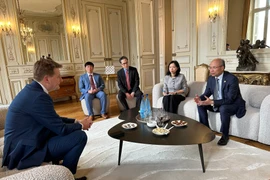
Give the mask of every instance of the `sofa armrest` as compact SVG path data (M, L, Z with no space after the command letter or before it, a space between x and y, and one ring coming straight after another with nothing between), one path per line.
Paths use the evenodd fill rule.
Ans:
M43 180L47 179L62 180L74 180L74 177L70 170L65 167L61 165L43 165L45 166L41 166L29 169L30 170L24 170L21 172L8 176L4 177L5 180Z
M155 84L152 91L152 107L157 108L157 103L159 98L163 96L163 83L157 83L159 84Z
M8 109L9 105L0 105L0 130L4 129L5 122L6 116Z
M270 133L269 129L270 125L270 118L269 120L270 114L270 110L269 112L270 106L270 95L267 95L263 100L261 105L260 108L260 115L259 130L258 141L265 144L270 144Z

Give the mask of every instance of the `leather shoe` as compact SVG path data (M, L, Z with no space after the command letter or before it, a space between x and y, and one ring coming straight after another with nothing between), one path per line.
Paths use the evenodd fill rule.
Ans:
M83 176L84 177L76 178L74 179L76 180L87 180L87 177Z
M102 114L101 117L105 119L109 118L108 117L106 114Z
M92 121L94 120L94 116L92 115L87 118Z
M227 145L227 144L229 140L229 136L222 135L221 139L219 140L217 144L222 146Z

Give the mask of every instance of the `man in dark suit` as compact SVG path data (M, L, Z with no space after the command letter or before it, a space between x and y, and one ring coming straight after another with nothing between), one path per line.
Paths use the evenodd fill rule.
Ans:
M208 116L207 110L215 112L220 112L221 123L221 127L220 131L222 132L222 138L218 141L218 145L226 145L229 139L230 116L235 115L239 118L243 117L246 113L245 102L242 97L240 91L238 80L238 78L232 74L226 71L224 71L225 67L225 63L223 59L214 59L210 64L209 68L211 76L208 79L206 88L204 93L200 96L196 95L194 99L198 106L198 110L200 122L209 127ZM209 99L211 95L213 95L213 99Z
M80 100L85 99L86 106L88 111L90 120L94 120L94 116L93 112L92 103L93 99L96 98L100 99L101 107L101 113L100 111L101 116L105 119L109 118L106 114L106 108L107 104L106 99L107 98L105 92L103 91L105 87L104 81L100 75L101 74L94 73L94 64L91 62L86 62L85 65L86 73L80 76L79 85L79 87L81 94Z
M92 123L88 118L81 120L77 120L69 118L61 117L55 112L53 102L48 93L51 91L59 89L59 85L62 81L59 69L63 66L48 58L46 59L41 59L35 63L33 72L34 76L34 81L23 88L13 100L9 108L6 118L5 126L4 145L3 160L2 165L8 167L8 169L23 169L36 166L40 166L43 162L58 161L63 160L62 165L66 167L74 174L76 173L77 165L78 161L87 141L86 133L81 129L86 130L91 127ZM86 177L78 178L79 179L86 179Z
M143 93L141 91L139 87L140 82L139 77L139 75L136 68L128 65L128 58L124 56L122 56L119 60L120 64L122 65L122 69L120 69L117 73L117 77L118 85L119 89L120 89L118 93L118 97L125 110L128 110L129 108L127 103L126 98L129 99L136 98L136 107L140 107L140 104Z

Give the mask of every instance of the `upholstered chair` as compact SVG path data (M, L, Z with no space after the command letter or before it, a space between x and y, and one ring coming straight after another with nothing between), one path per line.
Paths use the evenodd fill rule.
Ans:
M209 76L209 74L208 65L206 64L201 64L199 65L198 65L194 67L195 77L195 81L197 81L206 82Z
M123 111L124 109L124 107L121 103L118 97L118 93L119 89L117 81L115 81L116 85L115 83L116 86L115 86L117 90L116 95L117 103L120 111ZM128 105L130 109L136 107L136 98L132 98L134 99L129 100L131 99L126 99Z
M94 115L100 115L101 108L100 101L98 98L94 98L92 104L93 102L93 111ZM82 101L81 99L81 104L84 114L88 116L89 114L86 106L85 99L83 99ZM107 114L109 111L109 109L110 99L108 95L106 95L107 99L106 112Z

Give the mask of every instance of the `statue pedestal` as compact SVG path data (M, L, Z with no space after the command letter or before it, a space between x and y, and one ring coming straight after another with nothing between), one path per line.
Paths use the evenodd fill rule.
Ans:
M270 72L260 71L229 71L233 74L238 78L240 84L244 84L261 85L270 85Z

